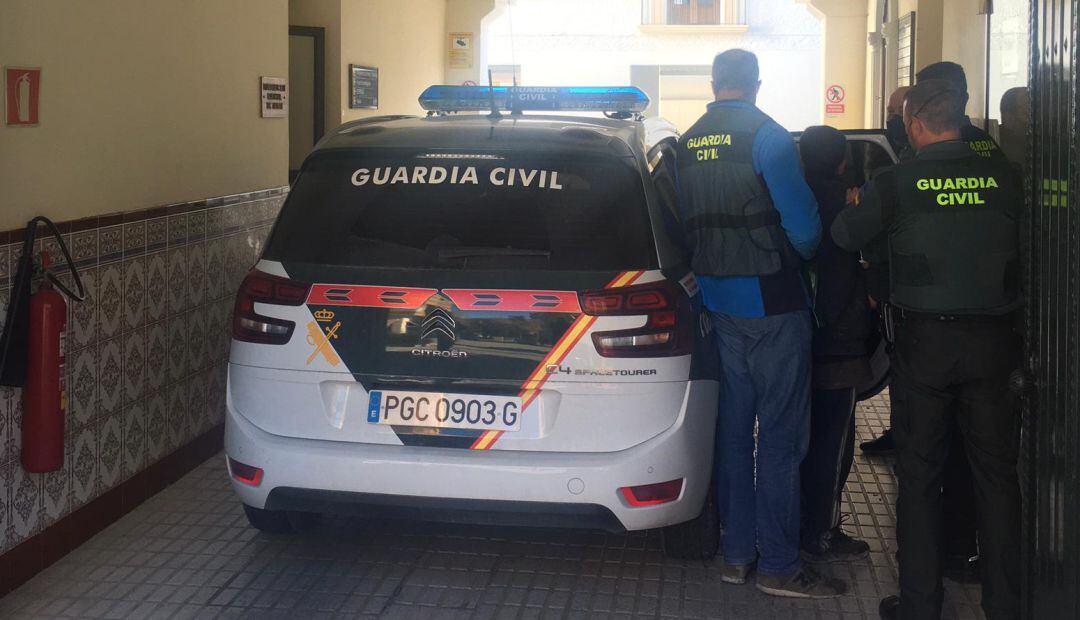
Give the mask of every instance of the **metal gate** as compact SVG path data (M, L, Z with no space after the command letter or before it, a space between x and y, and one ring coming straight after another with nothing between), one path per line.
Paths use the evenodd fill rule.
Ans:
M1077 98L1075 69L1077 65L1075 41L1079 0L1031 0L1031 60L1032 126L1029 217L1026 235L1031 257L1027 270L1027 366L1035 382L1024 412L1021 475L1024 486L1025 599L1027 618L1080 618L1080 382L1080 348L1077 341L1080 330L1080 219L1071 215L1077 204L1068 191L1077 184Z

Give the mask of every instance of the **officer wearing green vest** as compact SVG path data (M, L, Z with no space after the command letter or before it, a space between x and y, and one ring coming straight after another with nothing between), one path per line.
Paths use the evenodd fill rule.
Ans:
M1019 339L1014 330L1014 316L1020 305L1018 227L1023 200L1022 183L1004 158L985 157L963 140L965 94L947 81L921 80L905 97L904 120L915 157L882 173L863 189L861 204L844 209L830 229L838 246L852 251L861 249L881 233L887 233L891 275L889 311L894 326L893 381L891 387L893 433L896 441L899 490L897 510L901 595L882 600L881 617L927 620L940 617L943 599L942 564L941 490L953 419L963 435L975 481L984 611L989 619L1020 617L1019 489L1017 473L1019 408L1008 390L1008 376L1019 360Z

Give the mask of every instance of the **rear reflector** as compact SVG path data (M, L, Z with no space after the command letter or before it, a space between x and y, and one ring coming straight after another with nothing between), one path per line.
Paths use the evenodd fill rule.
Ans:
M238 462L228 456L227 460L230 473L234 479L244 484L251 486L260 486L263 476L263 469Z
M684 479L680 479L647 485L620 488L619 491L630 506L635 507L653 506L667 503L677 500L681 494Z

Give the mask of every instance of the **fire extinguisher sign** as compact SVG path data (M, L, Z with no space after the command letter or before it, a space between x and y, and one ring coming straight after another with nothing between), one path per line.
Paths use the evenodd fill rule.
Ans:
M35 126L39 124L39 111L41 72L41 68L5 67L5 76L6 126Z

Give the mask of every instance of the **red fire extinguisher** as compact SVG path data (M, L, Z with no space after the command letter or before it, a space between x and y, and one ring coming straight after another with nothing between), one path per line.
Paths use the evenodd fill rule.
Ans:
M27 381L23 391L22 462L26 471L39 473L60 470L63 466L66 410L65 359L65 337L67 305L63 296L56 291L48 278L43 278L37 291L30 297ZM43 269L48 270L48 254L42 253Z

